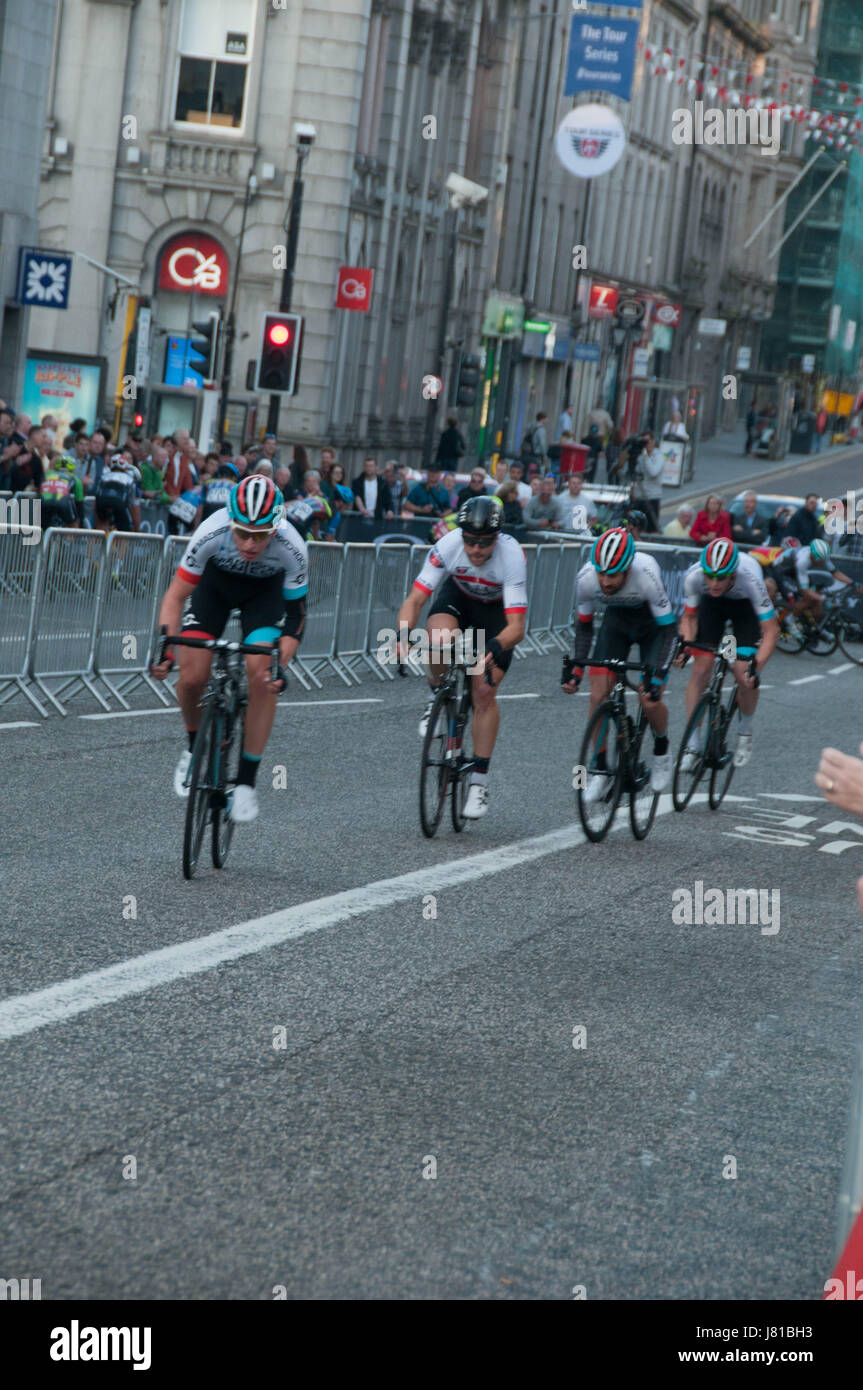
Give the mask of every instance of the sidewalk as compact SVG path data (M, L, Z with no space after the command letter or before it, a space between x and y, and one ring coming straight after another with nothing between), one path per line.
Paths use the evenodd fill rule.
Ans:
M781 460L770 460L754 456L744 456L745 428L741 427L733 432L719 434L699 444L693 479L679 488L666 488L663 497L661 515L664 521L671 519L684 500L702 505L708 492L716 490L721 496L726 507L749 479L776 472L780 473L799 463L814 463L860 446L860 440L851 445L822 446L820 453L801 454L788 452ZM762 483L761 490L767 490Z

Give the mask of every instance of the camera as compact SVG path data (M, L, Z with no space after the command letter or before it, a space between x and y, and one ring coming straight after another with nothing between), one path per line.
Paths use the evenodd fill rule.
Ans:
M301 148L308 150L313 144L316 138L316 129L312 124L305 122L295 122L295 135L297 143Z

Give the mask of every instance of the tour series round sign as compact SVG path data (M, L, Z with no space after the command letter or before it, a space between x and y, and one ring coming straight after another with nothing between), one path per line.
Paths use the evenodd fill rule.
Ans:
M620 159L626 146L626 134L620 118L610 108L597 104L587 104L575 108L567 114L558 129L555 141L555 148L559 159L569 172L581 178L592 178L610 171Z

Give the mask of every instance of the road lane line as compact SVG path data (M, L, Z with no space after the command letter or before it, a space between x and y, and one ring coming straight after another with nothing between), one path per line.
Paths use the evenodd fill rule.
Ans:
M540 698L540 693L513 693L511 694L503 694L497 696L498 701L505 700L535 699Z
M816 674L801 678L797 678L788 682L791 686L818 681L826 677L822 674Z
M16 721L0 724L0 729L33 728L38 728L42 726L39 723L34 721Z
M172 707L79 715L80 719L95 721L164 714L180 714L179 706ZM353 698L305 701L277 701L277 707L298 707L305 708L313 706L336 705L349 705L379 703L384 703L381 698L368 697L366 698Z
M848 662L829 669L828 674L838 674L854 668L855 663Z
M283 944L395 904L476 881L586 843L582 828L572 825L542 835L361 886L249 920L191 941L156 950L45 988L0 1002L0 1041L18 1037L121 1000ZM657 817L673 812L673 803L669 793L660 796ZM691 803L707 801L707 794L696 793ZM622 819L614 830L628 829Z

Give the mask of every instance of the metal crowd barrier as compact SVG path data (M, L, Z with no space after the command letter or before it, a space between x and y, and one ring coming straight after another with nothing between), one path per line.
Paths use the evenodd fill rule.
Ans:
M98 532L53 528L34 545L11 527L0 528L0 706L23 694L44 718L53 710L65 715L71 698L89 693L106 712L115 704L128 710L130 695L151 694L164 705L175 698L176 675L162 683L152 681L148 670L157 648L160 601L174 575L189 538ZM334 675L350 688L369 670L380 680L393 679L395 669L377 659L379 631L395 628L399 607L421 569L430 546L397 542L384 544L309 542L309 596L304 639L289 670L303 687L321 689L324 675ZM527 566L528 612L526 638L517 650L519 657L569 649L573 636L576 577L588 554L589 543L567 537L524 547ZM676 612L683 610L682 576L700 553L699 547L639 544L639 549L655 555ZM239 637L239 623L233 617L226 634ZM408 668L422 675L422 664L413 657Z

